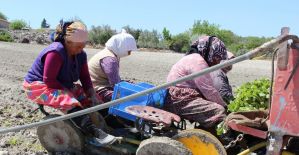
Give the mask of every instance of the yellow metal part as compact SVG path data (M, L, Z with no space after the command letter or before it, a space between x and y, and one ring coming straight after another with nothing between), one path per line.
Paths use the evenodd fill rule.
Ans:
M283 151L282 154L283 155L295 155L297 154L293 153L287 151Z
M259 143L245 150L238 154L239 155L246 155L254 151L266 146L268 144L266 142L263 142Z
M226 151L220 141L214 136L208 132L198 129L194 129L190 130L186 130L180 133L172 138L182 143L187 148L191 151L193 155L226 155Z
M266 142L262 142L260 143L259 143L245 150L238 154L239 155L247 155L252 152L261 148L266 147L267 143ZM294 155L296 154L287 151L283 151L282 154L283 155Z
M214 144L212 143L203 142L199 137L195 136L191 136L189 137L185 137L177 139L177 141L179 141L185 145L192 153L192 154L197 155L201 155L199 154L206 155L218 155L218 152Z

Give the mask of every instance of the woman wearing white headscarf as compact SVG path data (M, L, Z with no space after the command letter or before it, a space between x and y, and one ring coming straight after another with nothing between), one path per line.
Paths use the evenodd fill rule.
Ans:
M90 74L93 85L96 91L100 98L103 102L107 102L111 101L113 90L115 84L120 82L121 80L119 73L119 64L120 58L130 55L132 51L137 50L136 42L133 36L129 34L123 29L122 32L113 36L107 41L105 45L105 49L99 52L90 59L88 63L89 69Z

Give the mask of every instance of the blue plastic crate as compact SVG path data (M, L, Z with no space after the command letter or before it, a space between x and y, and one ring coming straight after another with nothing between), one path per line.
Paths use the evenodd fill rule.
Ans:
M166 91L167 90L164 89L151 93L152 96L149 97L152 97L149 102L150 102L151 105L157 108L163 108L166 97ZM138 83L137 85L145 88L146 89L152 88L155 87L155 86L148 83Z
M119 104L114 106L109 107L109 114L110 114L124 118L129 120L134 121L136 120L136 116L130 114L125 111L125 108L129 106L135 105L154 106L152 107L162 108L164 104L164 101L166 97L166 90L164 89L148 94L144 95L134 99ZM134 84L126 82L120 82L114 86L114 92L112 96L112 100L114 100L134 94L153 87L155 86L147 83L140 83Z

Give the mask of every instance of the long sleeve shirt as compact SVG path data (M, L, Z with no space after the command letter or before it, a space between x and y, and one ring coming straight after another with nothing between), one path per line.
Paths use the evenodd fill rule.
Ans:
M185 56L174 65L171 70L167 78L167 82L173 81L177 79L202 70L209 67L208 66L208 65L202 57L198 54L192 54ZM201 92L206 99L210 101L215 102L221 105L226 106L226 104L223 100L219 93L216 89L213 84L213 81L209 73L204 75L200 76L191 80L178 84L177 83L177 87L181 87L197 89Z
M63 63L63 59L62 58L58 53L54 52L50 52L45 56L44 67L43 82L45 82L49 88L58 89L62 89L63 87L61 83L57 80L57 76ZM83 64L81 68L79 78L81 82L84 89L85 90L89 90L87 89L92 88L92 84L89 73L88 68L87 62Z
M115 57L106 57L100 60L100 66L106 75L109 81L109 83L112 87L113 86L121 81L121 79L119 73L119 62L117 58Z
M234 98L232 90L232 87L230 86L228 78L225 72L220 69L210 73L211 77L212 77L214 86L218 91L222 97L225 102L228 103Z

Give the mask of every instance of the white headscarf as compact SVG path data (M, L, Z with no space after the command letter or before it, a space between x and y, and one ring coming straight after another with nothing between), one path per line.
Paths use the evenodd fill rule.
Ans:
M123 29L122 32L113 36L107 41L105 45L108 50L110 50L119 58L123 57L128 56L128 52L131 51L137 50L136 42L133 36L129 34Z

